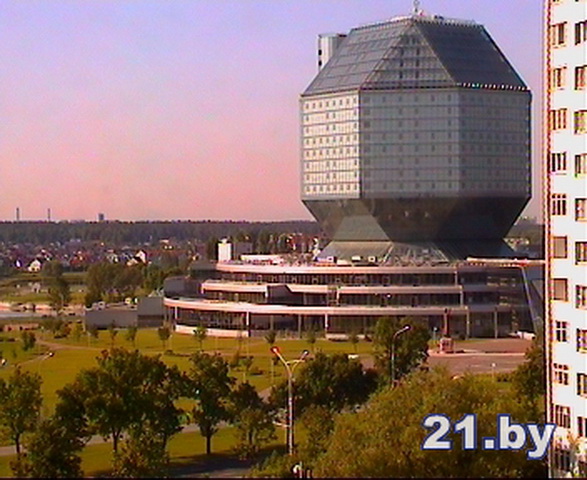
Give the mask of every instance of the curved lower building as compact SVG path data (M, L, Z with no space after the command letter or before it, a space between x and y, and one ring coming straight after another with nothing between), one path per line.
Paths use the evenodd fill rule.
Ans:
M371 334L377 321L381 316L418 318L427 323L431 330L457 337L486 336L503 336L519 330L533 331L533 323L542 317L539 285L532 279L541 277L542 261L470 261L439 265L341 265L324 263L294 264L258 262L253 255L250 262L217 263L212 270L200 271L200 280L192 284L191 290L166 294L166 319L174 323L178 332L191 333L197 325L206 325L210 335L229 336L260 336L270 329L300 335L311 329L325 334L327 338L343 337L352 332L364 335Z

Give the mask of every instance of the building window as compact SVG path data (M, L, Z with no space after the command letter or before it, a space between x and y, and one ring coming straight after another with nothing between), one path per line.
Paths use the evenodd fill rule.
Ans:
M585 65L581 66L575 67L575 89L583 89L586 87L587 83L587 65Z
M578 175L583 175L587 174L587 154L585 153L581 154L575 155L575 174Z
M583 221L587 220L587 199L583 198L580 198L575 200L575 220L579 221Z
M565 278L556 278L552 280L552 296L553 300L564 301L568 301L568 280Z
M575 262L576 264L583 263L587 262L587 242L583 241L579 241L581 242L575 242Z
M566 215L567 211L567 198L566 194L552 194L551 199L551 215Z
M576 288L576 308L587 309L587 286L577 285Z
M571 468L571 458L570 451L566 449L559 447L555 447L553 454L553 461L555 469L564 471L569 472Z
M581 437L587 437L587 418L585 417L579 417L581 416L577 417L577 425L578 435Z
M578 373L577 376L577 395L582 396L587 396L587 375L582 373Z
M567 156L566 152L559 152L557 153L552 153L550 156L550 171L554 173L555 172L559 172L566 171L567 167Z
M582 134L587 133L587 110L581 110L574 113L574 134Z
M575 24L575 45L585 42L587 39L587 20L585 20Z
M558 405L554 405L554 416L553 420L556 425L563 428L570 428L570 407Z
M553 374L554 382L560 384L565 385L569 385L569 366L563 364L553 363Z
M561 130L567 128L567 123L568 111L565 107L561 109L553 110L550 111L549 121L551 130Z
M579 329L576 330L577 340L577 351L581 353L587 353L587 330Z
M568 340L568 322L562 321L556 321L555 326L555 338L557 342L567 342Z
M550 40L551 46L555 47L564 45L566 43L566 39L567 23L563 22L550 26Z
M567 67L562 67L558 68L553 68L551 72L551 89L557 89L564 88L566 84Z
M555 235L552 239L552 244L553 258L567 258L568 253L567 250L567 236L560 237Z

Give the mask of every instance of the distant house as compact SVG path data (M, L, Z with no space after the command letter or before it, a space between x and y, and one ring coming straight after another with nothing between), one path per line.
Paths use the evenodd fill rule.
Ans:
M30 262L26 269L29 272L33 273L37 273L41 271L43 264L41 260L37 258Z
M132 258L127 261L127 266L131 266L139 264L147 264L147 253L143 250L138 250Z

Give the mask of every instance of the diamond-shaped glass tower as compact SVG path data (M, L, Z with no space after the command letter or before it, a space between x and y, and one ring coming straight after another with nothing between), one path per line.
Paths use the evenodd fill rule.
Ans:
M462 258L470 255L485 256L505 255L506 247L502 240L530 198L530 91L482 25L473 22L418 15L414 15L352 29L346 37L339 36L336 49L301 96L302 164L302 201L333 240L322 254L342 257L374 255L381 259L395 250L425 251L441 257Z

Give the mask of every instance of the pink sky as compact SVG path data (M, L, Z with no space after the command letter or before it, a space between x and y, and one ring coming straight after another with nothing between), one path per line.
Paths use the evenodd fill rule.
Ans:
M311 218L299 200L299 150L298 97L316 73L316 35L325 32L345 32L358 25L410 12L410 0L162 0L158 1L90 0L3 0L0 4L0 132L0 220L13 220L18 206L23 220L46 219L47 208L51 208L53 219L95 219L100 211L109 219L189 219L278 220ZM424 0L421 5L430 13L475 20L485 25L534 93L535 112L539 112L541 93L541 2L534 0ZM527 214L537 215L541 206L537 193ZM540 161L535 147L535 166Z

